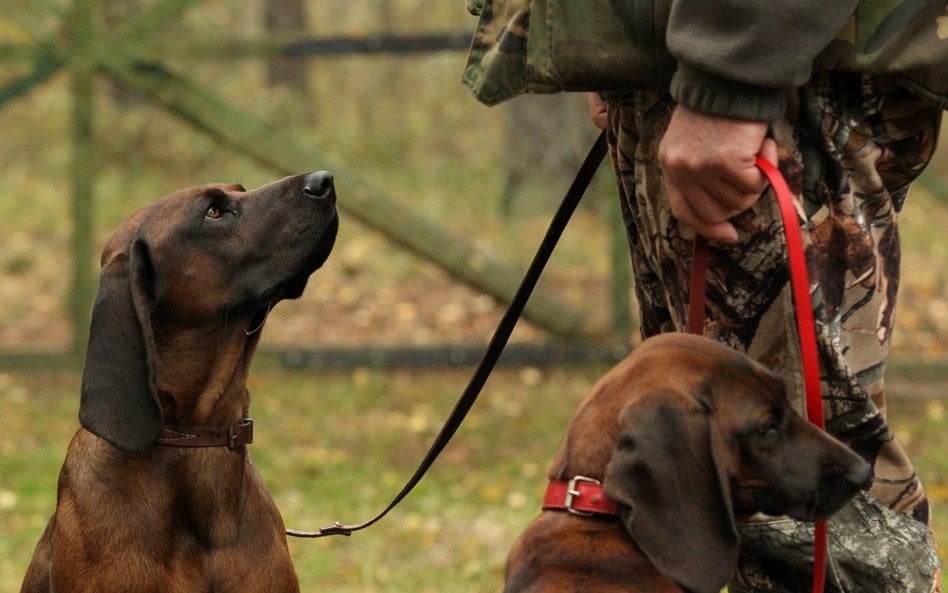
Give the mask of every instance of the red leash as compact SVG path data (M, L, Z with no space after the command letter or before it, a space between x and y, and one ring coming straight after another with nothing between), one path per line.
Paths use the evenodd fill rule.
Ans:
M798 336L800 343L807 413L809 421L821 429L825 429L820 382L818 354L815 331L815 322L809 289L809 283L804 252L797 214L790 191L783 177L775 166L761 157L757 157L756 164L768 179L778 201L784 228ZM707 240L697 235L694 245L688 317L688 333L702 335L705 315L705 299L709 254ZM827 544L826 520L819 520L815 525L813 593L823 593L825 584Z

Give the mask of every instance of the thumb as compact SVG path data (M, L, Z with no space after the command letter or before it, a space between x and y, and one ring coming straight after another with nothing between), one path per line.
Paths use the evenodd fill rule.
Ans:
M759 150L758 155L776 166L778 161L778 150L776 142L773 138L765 138Z

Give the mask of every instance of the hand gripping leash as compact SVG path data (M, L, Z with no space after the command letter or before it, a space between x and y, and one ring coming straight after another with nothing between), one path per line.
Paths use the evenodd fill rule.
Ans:
M756 165L767 178L775 194L780 210L784 229L798 337L800 344L807 414L809 421L821 429L825 430L820 382L818 353L815 332L815 320L810 295L805 256L797 214L791 193L783 177L775 166L761 157L757 157ZM709 254L707 240L697 235L694 245L688 316L688 331L693 334L702 335L705 315L705 297ZM826 519L815 523L813 593L822 593L825 586L827 544Z

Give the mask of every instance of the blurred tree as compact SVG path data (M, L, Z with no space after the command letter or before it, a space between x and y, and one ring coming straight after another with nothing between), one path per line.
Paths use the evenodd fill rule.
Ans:
M110 31L117 29L128 19L141 10L142 6L141 0L111 0L101 4L101 11L104 27ZM141 95L126 87L114 79L109 79L109 85L112 99L118 104L124 107L139 106L144 103L144 99Z
M307 11L304 0L264 0L264 8L263 13L264 27L268 35L283 36L295 34L302 35L308 31L307 20ZM304 62L290 57L279 56L268 59L267 68L268 81L271 86L281 86L294 91L305 104L309 104L312 98L309 92L307 72ZM306 113L313 113L312 109L308 109Z
M505 155L504 162L507 169L502 206L505 214L511 213L521 193L531 182L545 188L564 188L575 174L581 163L594 128L589 116L585 96L580 93L520 95L505 105L506 112L503 148ZM557 191L547 191L551 199L557 199Z

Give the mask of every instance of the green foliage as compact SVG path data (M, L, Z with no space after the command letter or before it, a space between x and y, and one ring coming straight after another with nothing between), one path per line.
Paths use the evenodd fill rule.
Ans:
M547 470L567 420L601 368L559 370L548 374L535 369L508 370L497 373L457 436L417 490L397 510L368 531L321 541L290 540L303 591L498 591L505 555L520 529L537 513ZM467 379L466 371L319 373L258 369L251 377L252 411L257 427L252 454L289 527L310 530L334 521L357 522L375 513L400 489L438 430ZM9 417L0 446L0 591L15 591L55 502L56 479L68 441L77 427L78 373L60 372L46 374L0 372L0 405Z

